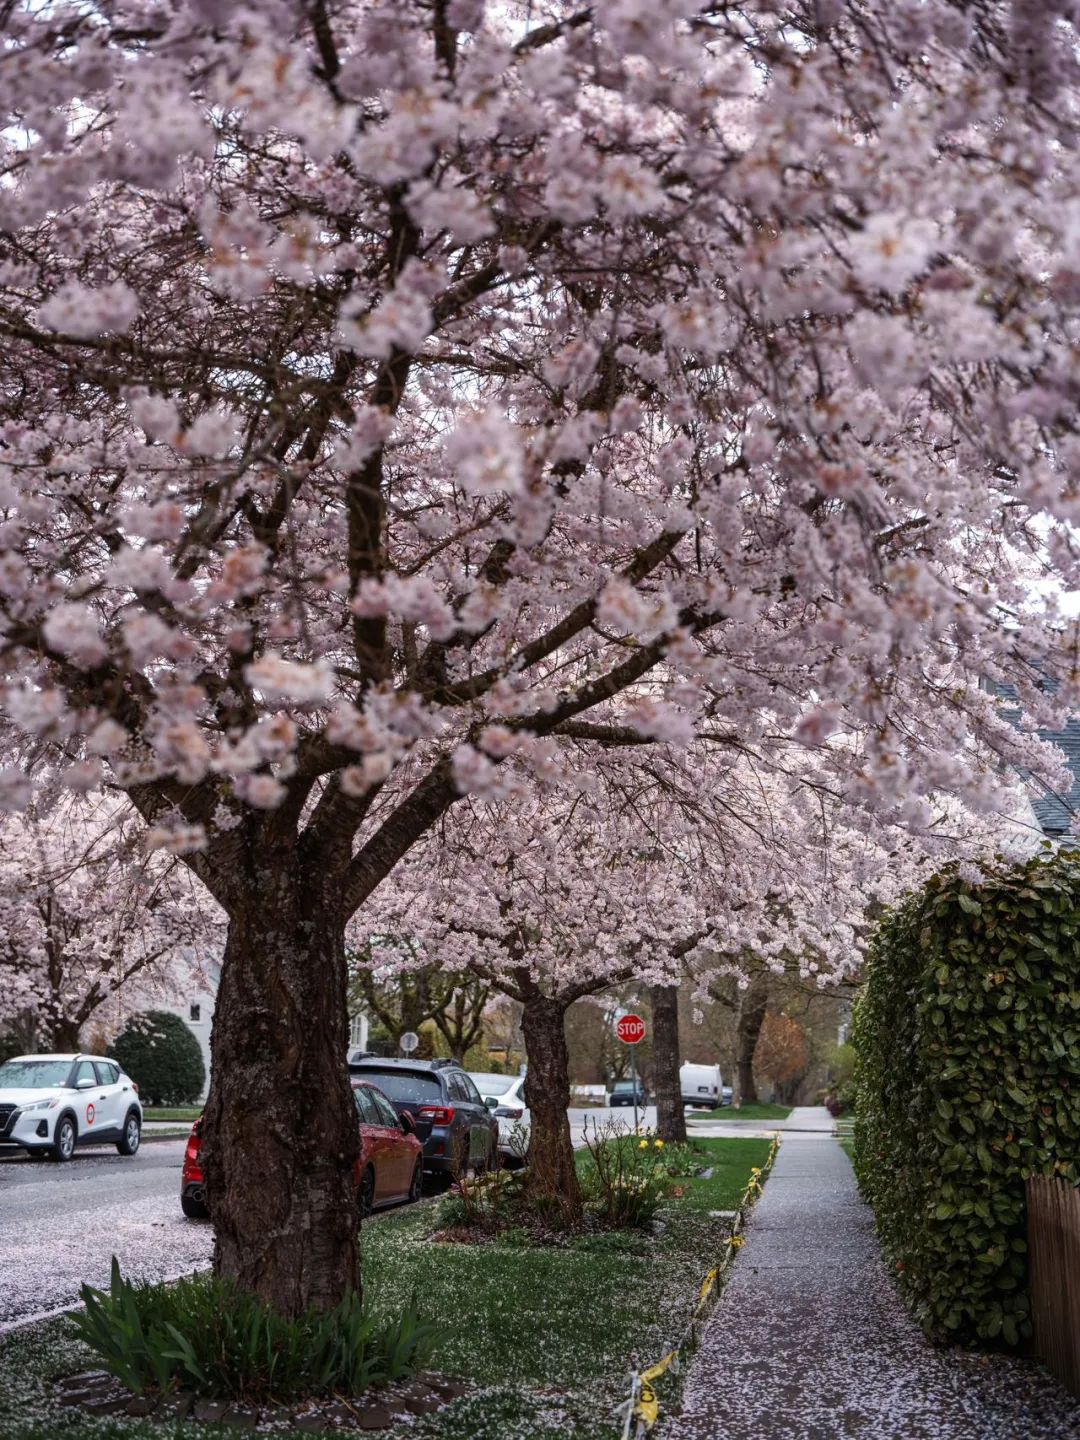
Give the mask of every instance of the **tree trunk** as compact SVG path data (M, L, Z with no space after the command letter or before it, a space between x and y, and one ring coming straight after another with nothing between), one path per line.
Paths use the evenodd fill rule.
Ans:
M56 1052L78 1052L80 1048L80 1025L70 1018L61 1014L44 1022L48 1032L45 1042L46 1048Z
M653 1057L658 1136L666 1142L682 1143L688 1139L681 1091L678 1010L678 986L657 986L650 987L653 1027Z
M253 865L232 905L213 1024L211 1086L204 1117L204 1165L215 1236L215 1269L289 1316L331 1309L360 1284L359 1246L354 1169L359 1147L358 1122L345 1062L348 1041L343 920L330 884L306 885L291 849Z
M521 1023L527 1059L525 1098L530 1117L528 1190L532 1196L554 1203L566 1223L577 1223L582 1215L582 1199L575 1166L570 1125L567 1111L570 1100L568 1053L565 1034L565 1004L536 992L524 1001Z
M768 980L765 973L753 975L748 988L744 993L737 1023L737 1058L739 1103L756 1103L758 1099L753 1070L753 1058L765 1016L768 998Z

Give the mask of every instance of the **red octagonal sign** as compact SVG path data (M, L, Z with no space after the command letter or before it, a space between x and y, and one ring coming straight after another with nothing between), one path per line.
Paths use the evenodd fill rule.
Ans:
M639 1043L644 1039L646 1032L645 1022L641 1017L635 1014L626 1014L619 1019L616 1026L616 1032L619 1039L625 1043L633 1045Z

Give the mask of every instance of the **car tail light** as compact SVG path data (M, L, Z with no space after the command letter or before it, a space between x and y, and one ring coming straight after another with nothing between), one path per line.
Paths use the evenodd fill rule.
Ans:
M455 1112L452 1106L425 1105L419 1107L418 1114L430 1120L433 1125L450 1125L453 1121Z
M196 1163L200 1154L201 1146L201 1140L195 1135L189 1137L185 1152L184 1162L185 1166Z
M523 1108L514 1108L506 1106L499 1106L494 1109L493 1113L496 1117L511 1118L516 1120L522 1118L524 1113Z

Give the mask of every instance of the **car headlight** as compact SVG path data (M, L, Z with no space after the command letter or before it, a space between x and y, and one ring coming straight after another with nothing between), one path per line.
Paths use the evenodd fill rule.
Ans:
M45 1099L23 1105L19 1109L24 1113L51 1109L59 1105L60 1101L59 1097L55 1098Z

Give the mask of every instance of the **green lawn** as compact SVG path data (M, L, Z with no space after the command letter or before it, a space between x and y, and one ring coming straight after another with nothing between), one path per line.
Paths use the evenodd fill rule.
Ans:
M744 1103L737 1109L731 1106L723 1107L706 1112L697 1111L693 1113L699 1118L712 1120L739 1121L761 1121L785 1119L790 1115L792 1107L767 1103Z
M854 1120L852 1116L846 1115L837 1120L834 1132L842 1148L853 1163L855 1158L854 1139Z
M193 1123L202 1113L203 1106L188 1107L160 1107L144 1106L144 1119L158 1121L172 1121Z
M563 1247L525 1248L501 1243L475 1246L431 1243L438 1210L429 1204L393 1212L364 1227L364 1276L368 1294L377 1309L395 1309L416 1293L425 1316L446 1325L449 1337L432 1367L474 1382L478 1391L394 1434L416 1440L617 1440L610 1408L625 1396L628 1356L637 1351L646 1363L661 1357L687 1326L705 1271L722 1256L728 1226L708 1212L735 1208L753 1167L765 1165L770 1141L750 1138L697 1140L713 1176L678 1181L686 1195L665 1202L660 1236L624 1232L575 1237ZM200 1427L155 1425L149 1422L92 1420L55 1405L47 1380L95 1365L92 1355L66 1336L67 1323L59 1319L0 1340L0 1413L4 1440L196 1440Z

